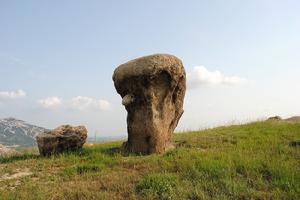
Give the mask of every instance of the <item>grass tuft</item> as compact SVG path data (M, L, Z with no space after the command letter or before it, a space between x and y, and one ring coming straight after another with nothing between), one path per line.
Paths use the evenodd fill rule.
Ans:
M159 199L170 199L172 198L173 190L177 184L176 180L176 176L175 176L168 174L151 174L153 175L148 175L142 178L142 179L138 184L136 187L136 191L141 195L148 198Z

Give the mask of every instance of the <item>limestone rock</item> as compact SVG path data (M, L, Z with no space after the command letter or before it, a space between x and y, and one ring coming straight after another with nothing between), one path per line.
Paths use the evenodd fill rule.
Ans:
M19 155L17 154L19 153L14 150L10 148L3 146L5 145L0 144L0 157L6 157L15 155Z
M133 60L121 65L114 71L113 78L115 88L122 98L122 103L128 112L127 119L128 140L123 146L125 151L128 152L148 154L153 153L164 153L167 149L172 148L171 137L173 132L177 125L179 120L183 113L183 105L186 86L186 74L182 62L175 56L164 54L156 54Z
M68 151L72 151L77 150L81 148L85 142L87 137L87 129L83 126L73 127L69 125L63 125L53 130L46 132L43 134L41 134L36 137L39 150L41 155L46 156L53 154L56 154Z

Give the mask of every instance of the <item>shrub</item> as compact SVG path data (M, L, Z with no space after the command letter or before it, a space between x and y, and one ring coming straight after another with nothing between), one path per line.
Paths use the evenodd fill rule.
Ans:
M164 174L157 174L155 175L148 175L143 178L136 187L136 189L137 193L143 196L145 196L150 197L154 199L171 199L173 193L176 186L176 184L177 180L175 176Z
M99 166L91 165L83 165L81 166L77 166L76 170L77 172L77 174L82 174L91 172L89 173L91 173L100 171L100 167Z

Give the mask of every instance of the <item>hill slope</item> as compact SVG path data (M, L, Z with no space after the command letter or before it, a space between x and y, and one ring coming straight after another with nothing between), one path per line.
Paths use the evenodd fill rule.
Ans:
M177 148L168 152L164 155L138 156L140 155L123 156L118 151L121 142L103 144L94 146L86 146L81 151L48 158L42 158L38 156L36 150L21 157L0 158L0 199L128 199L290 199L300 199L300 153L299 146L289 144L300 139L300 124L281 121L268 121L248 124L231 126L175 135L174 138Z
M15 145L23 147L35 146L36 145L35 138L38 134L42 133L47 129L33 125L27 123L21 120L16 119L12 118L7 118L5 119L0 119L0 144L7 145L5 146L10 146Z

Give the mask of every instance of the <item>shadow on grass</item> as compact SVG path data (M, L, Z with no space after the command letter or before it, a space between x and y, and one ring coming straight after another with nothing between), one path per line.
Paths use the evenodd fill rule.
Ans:
M106 148L100 149L100 152L104 154L111 155L109 156L117 154L122 154L122 151L120 147L112 147L110 148Z
M5 157L0 157L0 164L11 163L17 161L19 161L31 159L36 159L40 158L40 156L36 154L25 154L23 155L17 155Z
M111 156L118 154L122 154L122 151L120 147L102 147L98 148L85 148L81 150L79 154L84 155L86 155L92 153L98 153L105 154Z
M124 152L122 146L114 146L112 147L106 147L92 148L94 149L89 148L83 149L81 153L82 155L86 155L92 153L99 153L104 154L109 156L113 156L120 155L125 157L129 157L142 156L148 155L147 153L143 154L144 153L136 153Z
M2 157L0 157L0 164L11 163L18 161L28 160L33 159L37 160L38 159L43 159L58 158L61 156L68 156L72 155L79 156L83 155L83 150L78 150L76 151L68 151L61 153L54 153L56 154L47 155L43 156L39 154L30 153L26 153L18 155L14 155Z
M141 156L142 154L127 153L123 152L121 147L117 147L113 146L114 147L104 147L88 148L84 148L79 150L71 151L66 151L66 152L42 156L38 154L30 153L20 155L16 155L4 157L0 157L0 164L11 163L18 161L33 159L44 159L57 158L63 156L65 157L72 156L84 157L85 156L97 153L102 154L104 154L108 156L114 156L118 155L125 156Z

